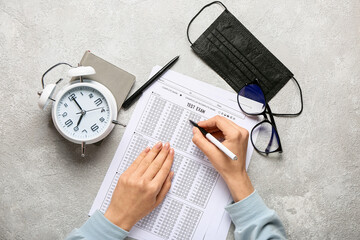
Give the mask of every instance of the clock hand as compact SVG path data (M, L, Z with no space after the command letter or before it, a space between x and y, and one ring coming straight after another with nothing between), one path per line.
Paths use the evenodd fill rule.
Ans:
M77 123L77 127L78 127L82 119L85 114L81 114L81 115Z
M96 110L101 109L104 107L101 107L97 108L84 111L86 112L92 111ZM75 113L77 114L81 114L83 112L77 112L79 113Z
M83 110L79 104L76 100L74 96L73 98L72 98L78 107L79 107L82 112Z

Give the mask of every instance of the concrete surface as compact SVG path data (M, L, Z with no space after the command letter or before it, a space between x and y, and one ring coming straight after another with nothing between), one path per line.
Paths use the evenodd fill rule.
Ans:
M167 0L149 1L133 0L111 1L52 1L48 0L12 1L0 0L0 78L1 84L0 139L0 239L63 239L73 228L78 227L87 219L87 214L100 186L124 131L122 127L117 127L101 146L89 146L87 159L80 158L79 146L66 141L57 132L52 124L49 107L45 112L38 109L36 92L41 89L40 79L43 72L51 65L64 60L76 65L85 50L89 50L137 76L136 89L146 80L152 67L157 64L162 65L176 55L181 54L181 60L174 66L174 70L226 89L230 89L228 85L198 58L191 50L186 38L186 26L194 14L210 0L188 1L171 1ZM334 1L286 0L272 1L258 0L224 1L228 8L280 59L296 74L304 93L304 112L299 118L276 118L285 153L265 158L254 153L249 171L251 179L269 207L274 208L284 222L289 239L360 239L359 155L360 117L359 97L360 83L360 2L356 0ZM270 103L273 109L296 110L298 94L290 82L277 97ZM221 12L221 7L214 7L201 17L192 30L193 39L210 22ZM122 123L128 122L134 107L129 110L120 112L119 118ZM58 79L59 75L53 74L46 79L48 83ZM227 239L233 239L231 228Z

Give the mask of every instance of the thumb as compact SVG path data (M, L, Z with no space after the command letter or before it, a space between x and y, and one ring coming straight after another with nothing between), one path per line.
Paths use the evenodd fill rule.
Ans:
M218 150L215 145L214 145L208 141L198 128L194 127L193 128L193 136L192 140L195 145L207 156L211 156L211 154L216 153Z

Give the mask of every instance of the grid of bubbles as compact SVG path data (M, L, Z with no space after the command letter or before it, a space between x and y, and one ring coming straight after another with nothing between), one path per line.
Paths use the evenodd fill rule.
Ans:
M162 112L167 102L163 99L152 95L147 105L148 106L145 110L143 114L144 114L140 121L141 126L139 131L149 136L152 136L155 130L156 125L159 121Z
M202 211L182 203L174 199L167 197L157 208L148 215L139 221L136 225L139 228L153 233L162 238L167 239L190 239L193 234L196 227L199 222L202 215ZM171 235L172 231L174 233Z
M187 152L203 160L207 161L206 157L196 145L192 143L192 126L189 121L190 119L196 122L206 119L199 115L174 103L168 102L153 93L148 102L140 121L137 127L137 131L145 135L164 142L171 142L174 148Z
M178 155L180 156L174 158L174 164L178 166L173 179L171 188L169 192L173 194L182 199L197 205L200 207L206 207L209 198L219 176L219 175L214 168L200 162ZM181 161L181 165L177 164Z
M138 156L146 147L150 145L150 142L144 138L140 135L136 134L134 134L130 142L123 158L118 168L118 172L122 173L123 172L127 169Z
M108 207L110 203L112 196L113 193L115 189L119 178L121 174L117 172L116 173L113 178L112 182L107 193L99 210L104 214Z

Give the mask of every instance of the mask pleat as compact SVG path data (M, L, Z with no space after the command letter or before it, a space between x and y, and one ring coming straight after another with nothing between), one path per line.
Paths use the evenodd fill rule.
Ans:
M251 81L252 81L256 78L264 80L263 84L266 89L270 89L269 88L271 85L269 81L263 73L247 58L247 54L242 52L229 40L217 29L213 30L213 34L227 49L228 54L232 56L233 56L234 60L238 66L241 66L247 70L242 70L248 72L248 75L251 75ZM248 43L247 39L242 39L243 43L241 44L247 45ZM240 39L236 39L239 40L240 42Z

